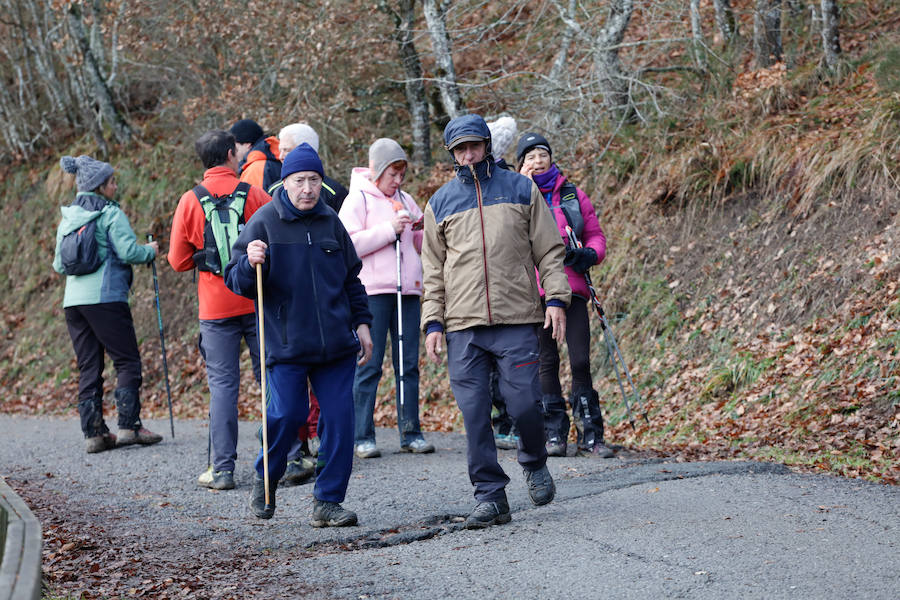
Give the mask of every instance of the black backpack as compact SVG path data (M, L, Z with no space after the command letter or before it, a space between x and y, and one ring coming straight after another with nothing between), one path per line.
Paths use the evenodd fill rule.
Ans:
M230 260L232 247L244 226L244 209L250 184L241 181L232 193L221 197L214 196L201 185L196 186L193 191L202 207L206 218L203 239L203 248L193 255L193 260L199 271L207 271L220 276L224 267Z
M96 238L97 220L100 215L99 211L92 219L79 228L65 235L60 242L59 252L64 274L76 276L89 274L97 271L102 265L98 244Z

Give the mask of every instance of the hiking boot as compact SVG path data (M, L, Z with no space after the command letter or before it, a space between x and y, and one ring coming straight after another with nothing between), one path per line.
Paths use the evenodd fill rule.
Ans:
M546 465L535 471L531 471L527 469L523 469L530 499L537 506L545 505L552 501L555 495L555 484Z
M498 449L511 450L517 449L518 445L518 436L511 434L495 434L495 444Z
M312 478L315 472L315 463L309 458L305 457L301 457L297 460L292 460L287 462L287 466L284 474L282 480L286 486L290 486L299 485L307 481Z
M614 451L607 446L603 441L597 441L594 445L590 452L596 456L600 458L613 458L615 455Z
M546 444L546 448L548 456L557 457L565 457L567 452L567 443L556 438L551 438Z
M467 529L480 529L495 525L507 523L511 521L511 516L508 503L504 497L498 500L491 502L478 502L473 510L468 516L465 521L464 527Z
M235 484L232 471L214 471L211 467L198 477L198 484L203 487L219 490L229 490L235 488Z
M255 473L252 489L250 496L250 506L253 513L257 518L264 519L270 519L274 514L276 506L275 494L277 486L277 482L270 479L269 486L269 494L270 504L266 508L265 497L265 480Z
M341 527L357 525L357 514L342 507L339 503L319 500L314 498L312 517L310 525L317 528L326 527Z
M418 438L406 445L401 445L400 451L403 452L421 454L433 453L435 451L435 447L431 444L427 442L422 438Z
M374 442L363 442L355 445L355 455L360 458L373 458L380 457L381 453L376 446Z
M117 440L117 446L123 446L135 444L146 445L156 444L162 440L162 436L151 431L143 427L137 430L127 429L119 429Z
M109 432L107 432L97 436L86 438L86 453L96 453L111 449L116 447L117 438L116 435Z

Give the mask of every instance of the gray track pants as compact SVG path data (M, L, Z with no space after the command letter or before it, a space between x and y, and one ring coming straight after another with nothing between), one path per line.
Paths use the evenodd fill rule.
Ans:
M255 312L245 315L223 319L200 321L200 349L205 359L210 396L210 432L213 458L212 463L215 471L234 471L238 430L238 411L237 406L240 383L240 367L241 341L245 339L250 351L251 359L257 382L260 378L259 365L259 348Z

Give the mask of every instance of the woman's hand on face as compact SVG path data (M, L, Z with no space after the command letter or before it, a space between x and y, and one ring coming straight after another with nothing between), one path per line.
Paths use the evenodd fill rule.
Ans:
M525 176L531 178L534 171L534 166L529 160L523 163L520 173Z

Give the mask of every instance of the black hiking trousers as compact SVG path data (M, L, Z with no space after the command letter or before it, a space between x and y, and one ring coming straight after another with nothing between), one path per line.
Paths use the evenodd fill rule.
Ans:
M142 383L141 361L130 308L125 301L65 307L66 322L76 355L79 372L79 386L78 399L83 431L88 438L105 432L102 422L103 372L106 353L112 359L117 378L117 390L133 390L135 394L126 394L129 398L128 407L119 407L119 427L134 428L137 416L130 400L132 395L136 398Z

